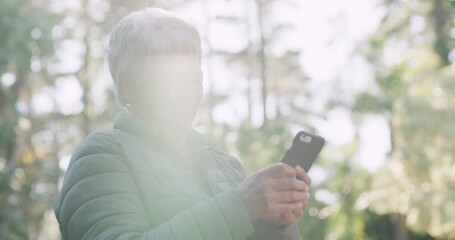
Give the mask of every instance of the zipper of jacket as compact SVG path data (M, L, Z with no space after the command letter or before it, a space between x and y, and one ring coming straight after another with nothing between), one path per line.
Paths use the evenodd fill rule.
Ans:
M175 147L171 146L172 150L172 154L178 160L178 164L182 166L183 168L190 169L191 174L194 179L198 184L209 196L213 197L215 193L212 188L210 182L209 184L206 168L205 160L206 150L202 147L189 147L190 153L194 159L195 164L201 174L199 174L193 170L189 163L188 163ZM204 154L201 154L200 151L204 151ZM202 166L200 162L204 162Z
M212 187L212 185L209 180L209 177L207 171L207 163L206 165L208 153L207 151L207 147L193 147L190 149L194 151L191 153L196 155L195 157L199 159L199 160L200 161L196 160L196 163L201 171L202 175L201 178L201 183L206 190L207 194L208 193L212 198L216 193Z

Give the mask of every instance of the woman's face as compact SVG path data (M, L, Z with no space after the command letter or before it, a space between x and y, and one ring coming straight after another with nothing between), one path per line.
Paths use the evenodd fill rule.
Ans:
M148 121L161 127L172 128L180 132L185 132L191 129L194 118L199 104L202 98L202 74L199 57L193 56L170 56L168 57L160 57L151 62L140 74L135 88L137 93L133 97L133 104L134 113Z

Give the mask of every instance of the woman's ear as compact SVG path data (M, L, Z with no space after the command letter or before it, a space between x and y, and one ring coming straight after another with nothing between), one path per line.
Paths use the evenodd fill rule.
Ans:
M135 89L135 85L133 80L129 74L124 73L120 73L118 77L118 91L123 105L130 104L132 104L134 100L133 98L135 94L134 95Z

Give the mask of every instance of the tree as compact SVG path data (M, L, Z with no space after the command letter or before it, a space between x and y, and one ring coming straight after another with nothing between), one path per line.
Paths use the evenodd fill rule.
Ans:
M46 161L48 156L43 148L34 144L34 137L43 122L33 121L36 116L32 104L32 92L46 83L46 65L53 52L53 40L51 34L51 28L61 17L43 8L38 1L21 1L1 1L0 6L0 47L0 76L1 80L0 91L0 140L0 209L1 213L0 222L0 239L19 239L36 238L42 229L41 222L45 216L45 211L50 207L52 200L45 196L42 188L47 188L46 183L51 188L55 187L49 167L56 162Z
M447 132L447 126L452 122L451 115L453 106L447 103L442 105L439 95L449 96L454 93L452 88L440 86L451 86L441 74L451 71L444 68L450 63L449 54L454 45L453 39L448 33L454 26L448 19L453 18L453 1L423 1L385 1L383 6L387 11L378 31L372 38L365 54L371 63L375 72L377 90L359 95L353 108L355 112L381 114L388 120L391 133L391 152L386 168L376 174L370 192L364 193L359 200L359 205L369 206L380 214L393 213L397 214L395 239L409 239L405 225L417 232L423 233L427 232L436 237L453 238L455 224L444 216L452 209L453 196L440 192L448 192L453 183L453 179L436 177L444 169L452 168L455 164L453 160L453 145L449 147L453 140L451 135Z

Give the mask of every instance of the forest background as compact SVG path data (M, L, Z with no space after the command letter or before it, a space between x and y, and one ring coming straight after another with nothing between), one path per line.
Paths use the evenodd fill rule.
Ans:
M301 129L325 136L327 144L310 174L314 182L310 205L299 223L303 239L455 239L455 64L455 1L449 0L319 0L184 0L163 1L141 0L1 0L0 5L0 239L60 239L58 226L53 213L54 203L72 152L81 140L91 132L111 129L113 120L121 109L116 103L105 60L109 33L113 25L128 12L150 6L158 6L172 11L198 28L203 40L204 98L194 126L211 137L227 151L240 159L249 172L280 160L295 133Z

